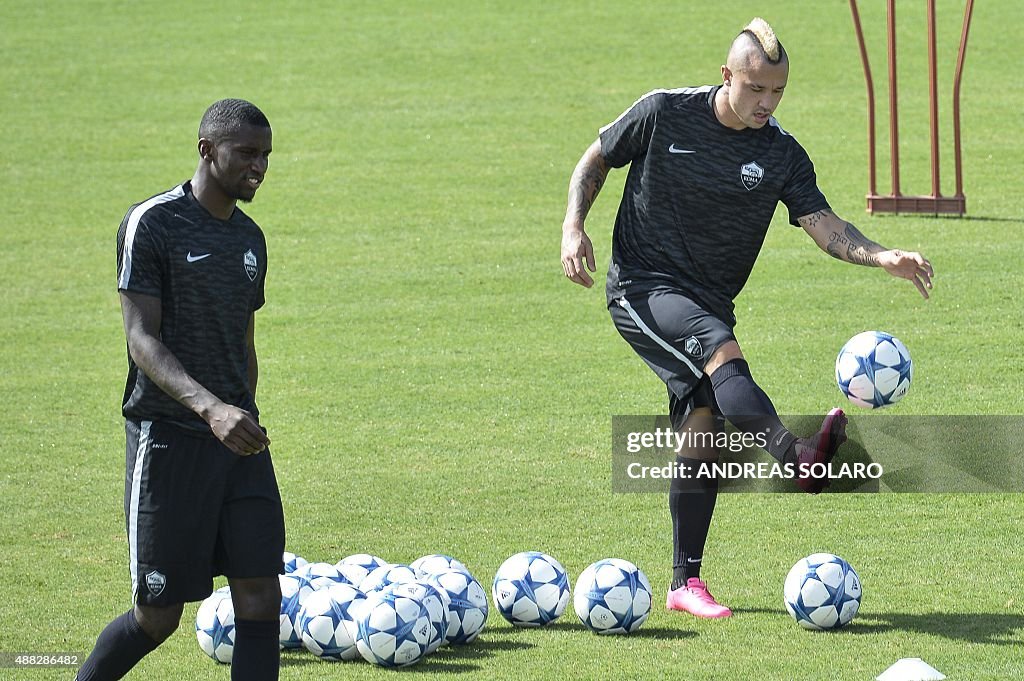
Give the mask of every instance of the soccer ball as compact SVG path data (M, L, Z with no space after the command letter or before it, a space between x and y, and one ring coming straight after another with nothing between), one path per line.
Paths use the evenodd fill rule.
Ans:
M612 558L599 561L587 567L580 575L576 582L574 592L574 607L577 615L586 627L599 634L629 634L640 628L649 616L651 610L652 592L648 578L637 566L626 560Z
M388 561L371 554L354 554L346 557L339 561L336 566L340 569L343 564L359 566L365 570L365 575L378 567L389 564Z
M202 602L197 612L195 626L197 639L200 647L208 656L218 662L228 664L232 659L235 632L234 611L229 592L218 590Z
M513 625L524 627L539 627L554 621L564 612L570 596L570 589L567 575L563 567L555 558L541 552L531 551L513 555L498 568L492 587L492 596L499 613Z
M468 571L467 567L460 561L450 556L442 554L433 554L423 556L415 560L410 565L417 573L425 576L448 569L457 569Z
M385 588L389 589L398 596L406 596L419 600L426 606L432 627L430 639L424 654L430 654L446 643L446 636L449 624L449 614L450 598L446 592L423 579L418 579L412 581L395 584Z
M308 564L308 561L304 558L293 553L285 551L283 554L283 560L284 574L290 574L300 567Z
M340 575L342 583L347 583L357 587L366 577L370 573L364 566L352 563L345 563L340 561L334 565Z
M486 622L489 608L484 587L467 571L452 569L431 574L426 580L431 584L446 592L450 600L449 609L448 629L445 637L448 643L459 644L469 643L476 639Z
M366 661L385 667L402 667L416 663L425 656L433 631L429 613L423 602L415 598L395 593L393 589L382 589L368 595L365 604L361 606L356 614L357 633L357 650Z
M301 632L298 628L298 616L303 602L308 595L313 592L313 588L302 578L293 574L278 575L282 593L279 640L281 648L287 649L298 648L302 647Z
M358 586L360 590L367 594L393 584L411 581L417 578L415 571L409 565L399 564L385 564L373 570L362 580Z
M298 625L303 646L315 655L325 660L352 660L359 656L355 644L356 630L354 618L366 596L356 588L347 584L336 584L316 591L307 598L299 614Z
M857 613L862 599L862 587L859 577L853 568L844 559L829 553L816 553L799 560L788 573L784 586L784 597L787 610L800 625L809 630L837 629L849 623Z
M292 574L304 580L312 589L316 590L334 585L338 583L347 583L348 580L342 576L336 566L325 562L319 562L315 563L309 563L298 568Z
M839 388L850 401L859 406L867 408L878 408L895 404L905 396L912 381L913 365L908 351L902 342L888 333L877 331L867 331L856 335L845 344L837 356L835 368L836 381Z

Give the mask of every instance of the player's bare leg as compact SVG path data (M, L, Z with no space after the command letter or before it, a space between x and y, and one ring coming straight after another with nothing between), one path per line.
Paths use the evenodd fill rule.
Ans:
M144 632L158 644L164 641L177 630L183 611L183 603L160 607L140 605L136 604L134 611L135 617Z

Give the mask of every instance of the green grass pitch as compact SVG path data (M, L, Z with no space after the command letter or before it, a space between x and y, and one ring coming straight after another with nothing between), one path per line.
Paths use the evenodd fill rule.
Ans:
M925 303L908 283L833 261L778 213L759 263L737 305L739 338L756 376L784 414L820 413L842 399L830 378L836 351L854 332L881 327L904 340L916 362L915 382L897 414L1023 414L1020 292L1024 221L1019 179L1024 88L1005 41L1023 28L1013 0L977 2L963 86L964 169L969 216L965 219L866 215L866 92L846 2L481 2L131 3L6 0L0 7L0 216L0 512L0 651L89 651L102 625L128 607L130 594L122 509L123 431L118 409L126 355L115 288L115 232L127 206L189 177L195 166L194 133L204 107L224 95L250 98L266 111L276 131L270 173L250 212L267 233L271 258L265 309L257 315L261 400L285 501L290 549L317 561L367 550L398 562L439 550L462 558L487 586L504 557L527 548L548 551L575 576L593 560L614 555L637 562L656 586L654 613L637 636L594 637L569 614L545 631L516 631L494 613L476 646L438 653L415 668L415 675L481 678L871 679L900 657L921 657L955 680L1024 677L1024 607L1020 578L1020 495L723 495L704 564L713 591L738 612L731 620L706 622L665 612L661 604L670 574L670 522L663 496L611 494L609 463L611 415L659 413L665 408L662 385L616 335L601 290L623 171L613 173L588 222L599 260L598 286L588 291L565 282L557 257L568 175L597 130L651 88L716 83L729 38L755 14L771 21L792 56L791 78L777 118L808 149L833 208L879 242L926 253L938 272L932 301ZM797 558L817 550L837 552L857 567L866 588L860 616L848 629L830 634L805 633L783 611L783 577ZM903 184L907 194L928 191L923 3L899 3ZM191 604L180 630L131 677L197 681L228 678L228 670L203 657L190 630ZM949 93L963 4L944 1L938 10L944 159L951 161ZM363 664L322 664L305 655L286 654L281 679L387 678L388 672ZM884 12L879 3L860 3L879 89L880 167L885 169ZM72 671L6 669L0 679L67 679ZM952 164L944 167L943 190L952 194Z

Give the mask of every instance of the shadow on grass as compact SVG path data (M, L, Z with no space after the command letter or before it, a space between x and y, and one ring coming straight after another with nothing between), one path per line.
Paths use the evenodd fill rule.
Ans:
M650 627L642 626L639 630L626 636L630 638L643 638L661 640L670 640L687 638L697 636L696 632L682 629ZM536 629L525 628L521 629L505 630L510 632L515 631L541 631L578 632L582 635L591 636L600 636L591 632L581 622L569 620L560 620ZM619 638L619 635L609 635L600 637L611 639ZM520 644L510 642L513 647ZM524 645L532 647L534 645L529 643Z
M438 673L447 674L480 673L481 667L477 665L455 659L445 659L438 651L414 665L402 668L397 668L391 671L410 673L429 673L434 674Z
M460 659L455 656L443 655L443 649L411 666L392 670L411 673L422 672L450 674L458 674L479 672L481 668L477 665ZM291 667L307 665L319 665L325 668L335 664L340 672L347 665L365 665L361 657L353 661L328 661L319 659L302 649L282 651L281 660L281 667Z
M643 627L637 631L627 636L631 639L637 638L642 639L667 640L677 640L694 637L698 636L697 632L688 630L660 627Z
M851 633L873 633L891 631L911 631L945 637L952 640L986 644L1019 646L1024 645L1024 615L997 613L936 613L917 614L895 613L879 613L856 618L850 625Z
M286 667L310 665L320 665L333 664L333 662L325 661L318 658L310 653L304 648L288 649L281 651L280 663L282 667ZM339 662L336 664L345 664L345 662Z
M1016 646L1024 645L1024 615L1001 613L954 613L935 612L918 614L898 613L874 613L858 615L849 625L832 633L839 635L875 634L893 631L909 631L941 637L956 641L993 645ZM733 610L738 614L747 613L786 615L778 610L759 608Z
M484 631L481 637L469 644L457 645L448 645L438 650L436 655L453 659L468 659L485 657L506 652L523 651L536 647L535 643L511 640L499 635L495 637L495 632Z
M537 646L531 642L513 640L508 636L515 631L485 630L478 639L467 645L450 645L441 648L425 660L408 668L403 668L399 671L425 671L455 674L479 671L479 667L471 662L505 652L525 651ZM325 665L336 664L344 666L348 662L327 661L318 659L301 648L283 650L281 656L281 665L289 667L307 665Z

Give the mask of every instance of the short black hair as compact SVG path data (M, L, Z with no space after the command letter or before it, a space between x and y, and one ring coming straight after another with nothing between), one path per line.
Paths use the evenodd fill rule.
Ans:
M261 110L250 102L240 99L229 98L216 101L207 109L202 118L198 132L199 138L206 138L216 142L236 131L243 125L270 128L270 123Z

